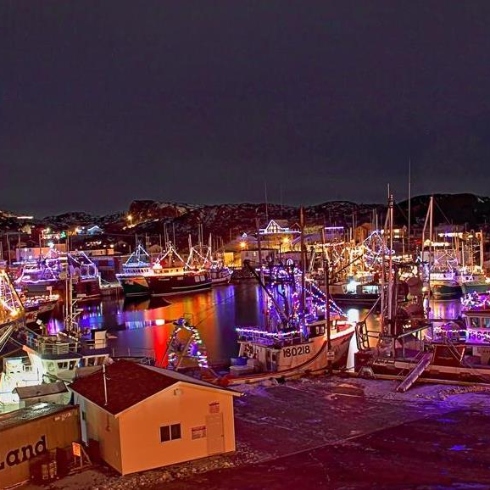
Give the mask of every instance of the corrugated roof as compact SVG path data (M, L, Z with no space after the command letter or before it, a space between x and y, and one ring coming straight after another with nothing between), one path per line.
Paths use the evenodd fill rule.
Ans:
M102 369L95 373L75 380L69 385L69 389L81 395L113 415L117 414L133 406L159 392L179 382L185 382L218 390L224 389L208 383L171 371L145 366L134 362L120 359L106 366L106 378L107 400L105 396L103 374ZM235 395L231 390L223 390Z
M74 407L73 405L63 405L48 403L39 403L28 407L2 414L0 414L0 432L14 426L21 425L33 420L52 415L58 413L68 411L78 410L78 407Z

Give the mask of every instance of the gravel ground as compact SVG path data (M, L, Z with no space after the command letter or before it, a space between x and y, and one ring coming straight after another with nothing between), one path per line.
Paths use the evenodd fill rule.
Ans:
M396 391L397 382L335 376L306 378L281 384L271 382L240 387L243 396L235 400L236 452L122 477L108 467L94 466L43 487L27 484L23 489L34 490L41 488L75 490L132 490L136 488L177 490L192 489L298 489L312 485L322 488L418 488L422 489L463 488L490 488L490 452L484 439L490 432L490 387L417 384L403 394Z

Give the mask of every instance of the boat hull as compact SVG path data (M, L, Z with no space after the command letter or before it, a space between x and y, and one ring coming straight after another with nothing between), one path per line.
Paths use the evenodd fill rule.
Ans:
M129 297L142 297L149 296L150 292L147 280L142 276L128 276L118 275L117 278L121 285L124 296Z
M230 269L226 269L216 270L211 269L209 273L211 278L212 284L213 286L226 285L230 283L231 281L232 276L232 272Z
M26 325L30 325L35 324L38 320L44 323L46 323L52 318L55 308L58 303L58 299L54 300L43 301L39 304L33 306L29 306L25 307L25 321Z
M490 284L486 282L474 281L462 282L461 286L463 295L475 293L482 294L488 293L490 290Z
M339 305L344 305L348 306L355 305L363 307L370 307L374 305L380 299L380 295L375 293L366 293L362 294L350 293L346 293L342 294L340 293L331 295L332 299Z
M156 274L151 276L145 277L148 283L150 296L164 296L186 294L209 290L212 288L212 282L210 276L204 273L202 274L186 274L170 276L172 275L160 275Z
M67 285L66 281L60 280L55 281L51 281L27 282L21 283L21 286L28 296L38 296L52 294L57 294L62 297L66 297ZM86 279L72 282L73 297L79 302L86 300L91 300L100 299L102 296L100 285L98 278Z
M457 283L431 283L431 294L434 299L443 300L458 299L463 296L462 286Z
M310 340L281 346L276 348L252 341L239 341L240 348L239 353L241 358L247 358L247 364L240 374L240 368L230 368L230 375L226 376L224 380L218 380L221 384L234 385L259 382L265 380L296 377L306 374L317 374L322 373L329 369L336 370L346 369L350 343L354 333L354 328L349 328L341 332L333 333L330 342L330 352L328 348L328 341L325 335L316 337Z

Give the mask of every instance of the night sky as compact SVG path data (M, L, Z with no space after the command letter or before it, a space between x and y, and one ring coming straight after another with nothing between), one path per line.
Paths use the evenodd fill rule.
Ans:
M0 6L0 209L39 217L71 211L104 214L126 210L133 199L204 204L255 202L308 205L334 200L347 200L363 203L385 203L388 185L398 201L407 198L410 179L411 196L444 192L490 195L490 26L490 1L262 0L152 0L136 1L116 0L3 0Z

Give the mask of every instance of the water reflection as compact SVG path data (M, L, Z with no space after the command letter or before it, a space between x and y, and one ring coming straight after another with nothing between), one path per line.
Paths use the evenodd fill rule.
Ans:
M433 301L429 304L431 309L429 314L430 318L437 319L454 319L461 315L461 300L449 300L447 301Z
M185 316L191 324L197 327L206 346L210 362L219 364L228 362L230 357L236 356L238 351L235 329L237 325L257 325L263 322L261 305L262 293L258 285L242 283L214 288L210 291L202 292L184 296L172 296L165 299L128 300L120 299L107 299L99 303L80 305L81 311L78 321L81 331L104 328L117 337L108 341L114 351L121 354L139 355L153 353L158 361L162 360L172 331L174 321ZM63 328L61 310L48 326L51 331L59 331Z
M102 302L82 305L79 320L80 328L85 331L106 328L114 337L108 340L115 353L125 353L134 355L153 354L158 361L162 361L173 327L173 322L184 315L198 329L206 347L210 363L215 364L225 364L238 353L235 326L264 326L264 308L265 300L263 291L257 284L244 282L216 288L209 291L186 296L174 296L165 298L139 300L107 299ZM436 318L456 318L461 312L460 301L433 301L431 305L431 317ZM352 321L366 321L369 331L379 331L379 319L377 315L368 315L369 309L348 308L344 310ZM62 312L58 311L56 318L52 320L48 326L50 331L58 331L62 329Z

